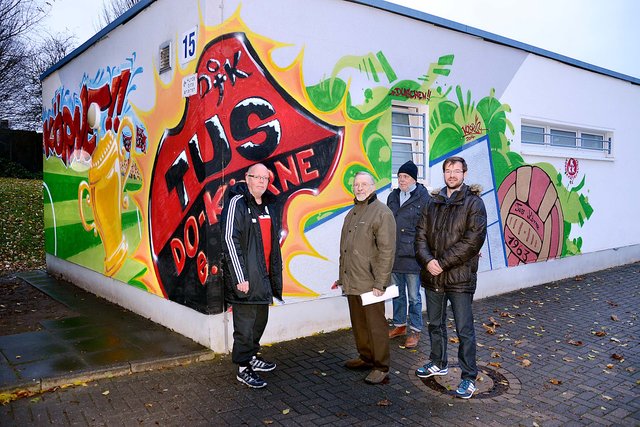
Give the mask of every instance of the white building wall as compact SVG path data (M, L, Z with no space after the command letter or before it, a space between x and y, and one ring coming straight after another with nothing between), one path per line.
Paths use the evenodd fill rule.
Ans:
M474 101L487 96L494 89L496 99L510 107L507 117L516 131L510 138L512 151L521 155L530 164L545 162L553 165L568 186L568 178L563 174L565 161L569 156L579 160L580 170L574 186L585 176L586 184L582 191L593 208L593 215L581 226L573 223L570 238L582 238L582 255L480 273L476 299L640 259L640 204L632 188L640 158L635 120L640 114L640 86L445 28L347 1L335 0L221 0L195 1L158 0L123 25L114 29L70 62L47 77L42 85L45 109L60 87L76 91L85 76L90 81L97 78L96 71L120 65L135 52L135 66L144 68L129 99L136 112L150 110L158 103L157 89L170 84L181 67L174 60L174 72L157 76L159 47L169 39L177 47L182 33L200 23L200 12L205 24L213 28L228 20L237 12L251 34L285 44L269 53L275 64L286 68L303 52L302 73L304 84L311 85L329 77L333 67L347 56L383 52L400 80L415 80L426 73L430 65L444 55L455 55L450 75L436 78L433 86L452 91L448 97L456 103L455 87L459 85L465 98L469 92ZM227 351L232 341L228 313L207 316L173 302L139 290L80 265L78 258L64 260L49 252L48 269L86 288L218 351ZM334 293L314 298L291 297L290 303L273 307L264 342L272 342L350 326L345 300ZM576 151L542 153L520 144L520 122L527 119L613 132L613 154L604 158ZM354 68L339 71L338 76L349 84L353 104L364 103L366 89L372 86L372 77ZM325 249L338 244L337 226L332 225L322 245ZM392 85L380 74L380 85ZM336 277L322 277L331 283ZM326 271L337 271L337 264Z

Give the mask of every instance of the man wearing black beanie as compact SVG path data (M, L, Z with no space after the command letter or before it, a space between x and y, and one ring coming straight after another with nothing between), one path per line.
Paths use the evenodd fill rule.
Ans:
M417 183L418 167L411 161L407 161L398 170L398 180L399 188L394 189L388 197L387 204L395 216L396 224L396 250L391 282L399 287L399 296L393 299L393 322L394 328L389 331L389 338L404 335L408 335L404 344L405 348L413 348L417 346L423 325L419 275L420 267L415 258L414 242L417 223L424 206L428 204L430 197L428 190L421 184ZM410 328L407 332L407 323Z

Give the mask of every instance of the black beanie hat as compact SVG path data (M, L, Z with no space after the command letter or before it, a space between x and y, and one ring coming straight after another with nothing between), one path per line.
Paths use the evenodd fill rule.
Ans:
M415 180L417 181L418 169L416 165L410 160L409 160L401 166L398 170L398 176L400 173L404 173L410 176Z

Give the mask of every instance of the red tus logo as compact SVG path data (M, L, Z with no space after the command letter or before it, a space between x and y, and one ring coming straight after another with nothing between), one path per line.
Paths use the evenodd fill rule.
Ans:
M321 191L331 179L338 161L343 141L343 129L327 124L304 108L280 86L263 64L243 33L235 33L222 36L210 42L204 49L197 66L198 94L188 98L181 121L177 127L166 131L160 143L152 175L149 207L150 237L156 273L166 295L170 299L206 312L222 311L222 289L219 266L222 241L218 216L221 212L224 190L228 184L243 178L248 167L257 162L263 163L275 174L268 189L277 196L279 211L286 216L287 199L296 193Z

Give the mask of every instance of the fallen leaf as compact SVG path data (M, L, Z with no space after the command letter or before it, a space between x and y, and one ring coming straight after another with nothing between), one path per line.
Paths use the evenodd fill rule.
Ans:
M107 395L111 392L108 390L105 391L101 393L106 396Z
M325 352L324 348L323 350L320 350L317 352L321 354Z
M494 352L491 353L491 357L494 358L499 358L501 357L500 353L494 351Z
M596 331L592 333L598 337L602 337L607 335L608 334L604 331Z
M549 381L551 384L558 385L562 384L562 381L555 378L553 378Z
M611 320L615 321L619 321L618 317L615 315L611 315Z
M607 364L606 367L608 369L613 369L614 367L614 365L612 364Z
M574 281L583 281L584 279L584 277L582 276L575 276L574 279Z
M391 405L391 401L387 400L389 399L384 399L379 401L378 401L376 405L379 406L389 406Z
M611 358L615 360L622 361L624 360L624 356L621 354L613 353L611 356Z
M269 425L273 424L274 421L272 420L264 420L264 422L263 420L264 424Z
M568 357L563 357L563 359L562 360L566 362L573 362L574 360L572 358Z
M583 342L578 340L569 340L568 343L575 346L582 346L583 344Z
M455 337L449 337L448 341L451 343L455 344L459 343L459 338Z
M40 401L42 399L39 397L37 397L30 400L31 403L36 403Z
M290 409L286 408L288 409L284 409L282 412L283 415L287 415L290 411Z
M497 327L501 326L500 325L493 317L489 317L489 322L490 326Z
M614 337L612 337L611 336L610 341L618 343L620 343L622 342L618 339Z
M499 313L500 317L516 318L515 317L515 315L510 314L512 313L507 312L503 312L505 311Z
M495 327L492 327L483 323L482 325L486 332L487 333L491 335L494 335L495 333Z
M498 368L501 368L501 364L498 362L489 362L488 365L491 366Z
M523 361L522 359L521 365L525 367L529 367L531 365L531 361L527 360L529 359L524 359Z
M613 398L609 396L605 395L602 395L602 398L607 401L609 401L613 400Z
M147 407L151 407L154 405L151 403L145 403L144 406Z
M618 304L612 301L607 301L609 300L605 301L611 306L616 307L618 306Z

